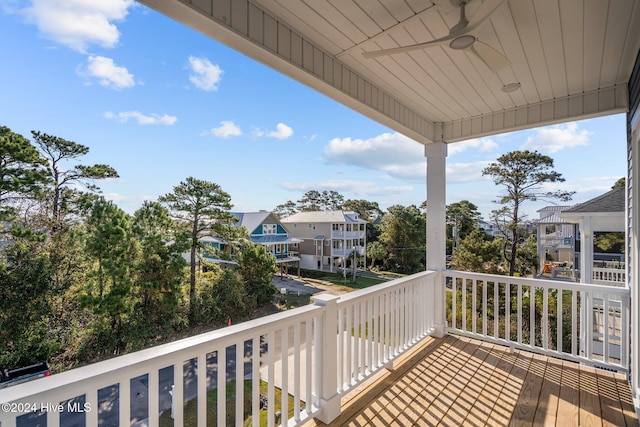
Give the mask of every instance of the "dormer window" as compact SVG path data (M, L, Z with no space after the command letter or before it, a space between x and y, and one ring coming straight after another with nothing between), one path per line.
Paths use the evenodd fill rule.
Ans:
M276 234L277 232L277 225L275 224L263 224L263 234Z

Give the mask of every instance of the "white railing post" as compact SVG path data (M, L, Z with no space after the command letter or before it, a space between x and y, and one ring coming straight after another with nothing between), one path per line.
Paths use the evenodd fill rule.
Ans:
M338 326L337 321L338 315L337 306L338 296L326 294L323 294L312 297L314 304L325 308L316 327L316 336L320 339L315 344L315 362L316 368L320 373L318 377L320 381L319 388L321 395L317 397L320 408L320 412L316 417L321 421L326 424L330 423L340 415L341 411L341 399L338 393L338 375L337 328Z

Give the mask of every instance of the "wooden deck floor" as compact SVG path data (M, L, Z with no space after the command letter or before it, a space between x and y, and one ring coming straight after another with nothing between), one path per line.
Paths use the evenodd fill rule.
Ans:
M623 426L638 425L629 387L624 376L522 351L511 352L508 348L461 337L448 336L441 339L429 338L422 347L395 369L376 381L343 406L342 415L330 425L338 426L525 426ZM324 425L317 420L314 425Z

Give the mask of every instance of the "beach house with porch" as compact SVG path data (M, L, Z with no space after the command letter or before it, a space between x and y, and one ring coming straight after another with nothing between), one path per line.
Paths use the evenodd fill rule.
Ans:
M359 217L358 213L347 211L339 210L335 211L310 211L297 213L281 220L291 231L292 236L303 241L299 245L300 250L301 266L306 269L336 271L340 268L347 268L353 261L354 252L359 257L366 257L366 231L367 221Z

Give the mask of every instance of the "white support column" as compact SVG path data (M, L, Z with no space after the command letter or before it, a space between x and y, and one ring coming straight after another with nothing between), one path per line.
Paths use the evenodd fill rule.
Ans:
M579 221L579 230L581 239L580 256L580 283L593 283L593 234L591 228L590 216L586 216ZM580 314L581 333L580 331L580 355L585 356L591 347L591 343L587 342L589 335L590 322L591 320L588 315L589 311L589 306L588 301L584 301L583 297L588 293L582 291L581 295Z
M317 417L321 421L326 424L330 424L334 420L341 414L341 398L338 392L338 374L337 329L338 325L337 320L338 315L337 310L337 304L338 296L325 294L321 294L312 297L312 300L316 306L324 306L325 310L321 318L320 324L315 326L318 330L315 331L316 335L321 342L315 342L315 365L319 372L321 396L319 396L319 403L321 410Z
M437 140L433 143L425 145L425 152L427 167L427 210L426 237L426 266L427 270L443 272L446 267L446 166L447 146L442 140L442 123L436 123L436 132ZM434 300L435 304L434 317L434 335L438 337L444 336L445 322L445 298L443 278L440 277L434 288Z
M585 216L583 220L581 220L579 225L581 238L580 259L581 266L580 270L581 272L580 283L593 283L593 233L591 229L591 222L589 216Z
M627 246L630 252L627 256L627 283L631 291L630 359L631 367L631 387L636 411L640 413L640 271L640 210L638 206L640 198L640 115L636 114L631 123L630 160L629 174L627 178L627 190L631 200L627 200L628 242Z

